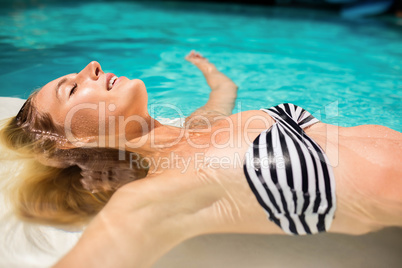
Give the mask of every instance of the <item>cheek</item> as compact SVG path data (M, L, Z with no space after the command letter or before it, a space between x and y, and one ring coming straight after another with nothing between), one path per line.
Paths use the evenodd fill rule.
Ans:
M104 106L100 105L100 107L96 109L86 109L80 110L74 113L70 120L66 119L64 125L70 128L72 132L75 137L87 137L98 136L102 133L106 135L111 134L109 128L113 133L113 129L118 129L119 116L125 112L118 109L117 106ZM113 107L117 107L114 110Z
M86 87L84 88L80 88L78 92L73 96L74 100L72 101L73 105L81 104L85 103L92 104L98 104L102 102L106 102L108 99L102 91L102 90L96 88Z
M87 109L83 109L69 115L65 120L64 125L67 129L71 129L74 136L78 137L99 136L99 131L100 119L98 110Z

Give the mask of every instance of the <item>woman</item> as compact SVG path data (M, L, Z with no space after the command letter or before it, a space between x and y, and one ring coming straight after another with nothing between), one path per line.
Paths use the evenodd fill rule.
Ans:
M60 267L83 264L96 267L148 267L175 245L191 237L208 233L313 234L326 231L349 234L362 234L388 226L402 226L402 173L398 165L402 156L402 135L384 126L370 125L345 128L321 123L302 108L292 104L283 104L266 109L231 114L236 97L237 86L198 53L192 52L186 58L201 70L211 88L210 98L206 104L186 118L185 128L163 125L148 115L145 83L137 79L131 80L104 73L98 62L92 62L79 73L66 75L49 83L30 97L17 116L9 121L2 131L2 141L11 149L27 157L29 174L21 176L11 197L21 217L35 221L70 226L90 222L75 248L55 266Z

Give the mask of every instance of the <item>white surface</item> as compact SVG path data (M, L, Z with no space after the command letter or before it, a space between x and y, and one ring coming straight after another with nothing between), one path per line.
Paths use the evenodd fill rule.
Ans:
M48 227L25 223L17 219L12 213L9 206L5 201L3 195L8 178L2 176L0 182L0 267L49 267L60 257L74 245L80 236L80 233L72 233ZM7 118L16 114L19 110L25 100L14 98L10 98L0 97L0 119ZM0 174L4 175L3 170L13 169L18 170L15 162L0 158Z
M163 257L155 264L154 268L174 268L181 267L204 268L214 268L229 267L233 268L292 267L352 267L402 267L402 229L392 228L368 235L360 236L325 234L303 237L268 235L210 235L193 238L178 246ZM3 191L0 191L0 266L9 268L16 267L48 267L73 246L79 237L81 233L71 233L48 227L38 226L20 222L13 216L3 200ZM0 118L11 116L17 113L24 100L9 98L0 98ZM183 123L178 119L158 119L162 122L177 125ZM0 160L0 171L6 168L12 168L10 161ZM0 181L0 190L7 182L7 178L2 177Z
M17 114L19 110L22 106L25 101L25 100L19 98L1 97L0 98L0 120L6 118L10 117Z

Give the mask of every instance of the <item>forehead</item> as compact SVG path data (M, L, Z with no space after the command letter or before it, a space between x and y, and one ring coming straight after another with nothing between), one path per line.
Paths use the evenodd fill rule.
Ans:
M56 97L56 89L60 81L61 81L72 76L74 74L69 74L64 76L63 76L53 80L48 83L42 87L38 94L40 96L55 95L52 97Z
M52 113L54 111L53 109L56 105L60 105L60 101L57 99L56 94L56 89L58 84L62 79L67 78L72 75L70 74L63 76L53 80L42 87L35 97L35 104L38 109L43 112L48 112Z
M60 77L51 81L42 87L42 88L39 93L47 94L51 91L55 91L58 84L61 80L71 77L74 74L68 74L64 76L62 76Z

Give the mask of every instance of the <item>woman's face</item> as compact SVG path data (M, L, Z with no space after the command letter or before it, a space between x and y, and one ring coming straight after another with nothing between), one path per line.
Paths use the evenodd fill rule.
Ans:
M54 122L58 125L70 130L77 137L82 137L99 136L103 132L107 134L109 130L109 123L118 122L120 117L124 120L131 115L148 116L147 105L147 93L144 83L138 79L131 80L125 77L119 77L116 81L113 74L103 72L99 63L94 61L86 66L81 72L74 74L69 74L52 81L45 85L38 93L35 98L35 105L39 112L50 114ZM100 130L103 126L105 130Z

